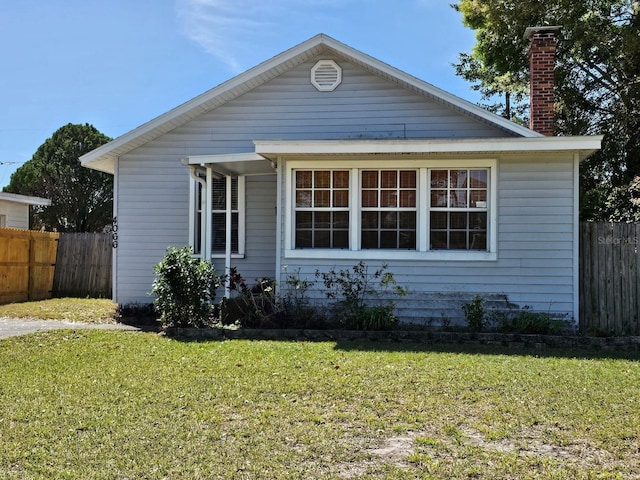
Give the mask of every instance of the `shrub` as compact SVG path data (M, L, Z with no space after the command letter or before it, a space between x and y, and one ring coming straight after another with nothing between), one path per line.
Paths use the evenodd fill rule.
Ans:
M407 290L398 285L392 273L387 271L389 265L385 264L370 274L367 266L362 260L350 269L337 270L333 268L326 272L316 271L316 277L321 278L326 289L325 294L327 298L336 300L332 312L339 327L358 329L388 329L397 324L397 319L393 313L395 306L395 302L382 299L388 291L398 296L407 296Z
M280 299L282 310L282 327L289 328L307 328L320 329L329 328L330 326L326 318L323 314L323 310L311 305L307 294L309 289L315 285L315 281L300 278L300 270L299 268L293 272L289 272L287 266L283 266L283 270L285 274L284 284L280 292L281 294Z
M486 325L486 318L485 320L486 313L484 305L484 300L480 295L476 295L471 301L462 305L462 309L464 313L468 328L473 331L477 332L482 330Z
M156 310L160 315L160 321L164 327L201 327L209 323L213 312L213 302L215 298L215 291L220 285L220 279L216 274L213 265L208 261L203 261L191 256L192 250L188 247L179 248L169 247L162 261L154 266L154 273L158 276L153 283L152 292L156 297L154 304Z
M246 281L235 268L231 270L229 281L231 290L236 294L232 297L223 299L220 306L220 322L225 325L236 324L242 327L255 328L307 328L320 329L337 327L354 329L377 330L389 329L398 323L394 314L395 302L382 300L383 295L389 290L398 295L406 295L406 290L398 285L385 264L370 275L365 263L361 262L348 270L337 271L333 269L326 273L316 272L316 277L321 277L327 289L326 294L327 298L336 299L330 314L326 314L326 308L317 308L310 303L306 293L316 282L300 278L300 270L290 273L284 266L285 278L281 291L275 295L275 281L265 278L259 279L253 287L249 287Z
M249 288L245 280L239 273L236 268L232 268L230 273L229 282L230 289L237 294L230 298L224 298L220 306L220 321L224 325L238 324L243 327L252 328L272 328L277 326L281 309L275 295L275 281L267 278L259 279L253 287Z
M318 329L327 328L326 320L319 310L310 304L307 295L307 291L315 282L300 279L299 269L291 275L284 266L285 275L284 286L279 294L275 293L275 281L267 278L258 279L253 287L249 288L245 280L234 267L231 272L230 279L230 289L236 292L235 296L223 299L220 309L221 313L220 318L222 325L229 325L233 324L249 328L309 328Z
M390 304L367 307L362 310L356 312L355 323L355 328L365 330L389 330L396 326L398 322L396 316L394 315L395 303L391 302Z

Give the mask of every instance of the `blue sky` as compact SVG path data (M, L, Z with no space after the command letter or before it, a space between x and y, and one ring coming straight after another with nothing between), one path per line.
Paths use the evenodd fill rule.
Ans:
M478 96L465 81L456 77L452 65L459 52L470 50L475 42L473 32L462 25L460 15L449 7L450 0L107 0L5 0L0 3L0 187L8 184L11 173L34 154L38 147L60 127L68 123L89 123L108 136L115 138L267 59L319 33L325 33L350 46L468 100L478 101Z

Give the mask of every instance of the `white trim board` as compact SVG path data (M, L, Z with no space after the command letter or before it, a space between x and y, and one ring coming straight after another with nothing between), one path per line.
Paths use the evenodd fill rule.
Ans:
M600 148L603 136L577 136L569 137L506 138L407 140L328 140L324 141L302 140L292 141L270 140L258 140L254 141L256 153L267 158L273 158L279 155L349 155L398 154L481 153L485 154L498 153L562 152L577 152L582 160Z

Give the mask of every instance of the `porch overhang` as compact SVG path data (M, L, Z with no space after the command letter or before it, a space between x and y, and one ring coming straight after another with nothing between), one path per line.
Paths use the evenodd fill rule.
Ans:
M341 155L339 156L365 157L373 155L383 156L410 155L425 155L480 154L484 155L514 153L557 152L566 152L579 153L580 162L601 148L602 136L572 136L565 137L465 138L405 140L254 140L256 154L275 161L279 158L312 156L316 157Z
M199 155L189 156L182 159L183 165L207 168L211 169L213 173L222 176L230 176L234 177L241 176L264 175L275 173L276 164L274 160L267 159L263 156L256 153L241 153L237 154L207 155Z

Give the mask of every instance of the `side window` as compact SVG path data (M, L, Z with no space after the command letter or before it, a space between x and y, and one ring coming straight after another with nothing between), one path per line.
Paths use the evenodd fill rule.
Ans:
M243 229L245 213L244 205L245 177L232 177L231 186L231 191L227 193L225 177L218 179L212 179L211 204L211 256L215 257L223 255L226 249L226 209L227 195L231 194L231 250L233 255L244 255L244 227ZM206 211L206 202L203 202L203 193L204 187L198 182L193 183L193 226L191 243L195 254L202 254L202 234L203 216Z
M227 194L230 194L226 190L226 180L224 177L219 179L213 179L212 186L212 253L224 253L226 246L226 208ZM238 237L239 228L238 191L238 178L232 178L231 192L232 216L231 226L232 230L231 235L231 249L232 253L238 253L239 238Z

